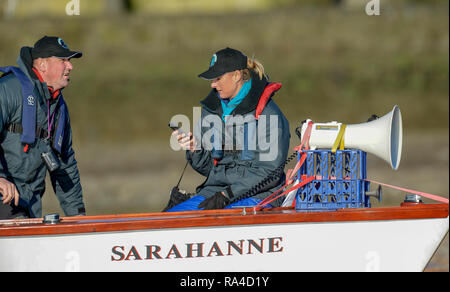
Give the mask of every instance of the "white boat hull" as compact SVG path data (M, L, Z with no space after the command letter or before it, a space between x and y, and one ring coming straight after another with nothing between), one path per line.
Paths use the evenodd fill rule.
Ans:
M41 235L0 237L0 271L196 271L369 271L422 271L438 247L448 230L449 222L448 216L444 218L344 222L310 222L176 228L52 235Z

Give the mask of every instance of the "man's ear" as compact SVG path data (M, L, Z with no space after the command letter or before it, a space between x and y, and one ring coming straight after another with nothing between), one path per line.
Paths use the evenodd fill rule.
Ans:
M42 58L38 58L33 61L33 67L35 67L38 71L42 72L46 72L48 67L48 63L46 59Z

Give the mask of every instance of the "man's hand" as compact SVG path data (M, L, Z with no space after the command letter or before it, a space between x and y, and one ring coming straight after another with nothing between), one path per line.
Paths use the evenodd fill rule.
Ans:
M0 192L2 195L2 200L3 204L10 204L14 199L14 205L18 207L19 199L19 193L15 185L6 179L4 178L0 178Z

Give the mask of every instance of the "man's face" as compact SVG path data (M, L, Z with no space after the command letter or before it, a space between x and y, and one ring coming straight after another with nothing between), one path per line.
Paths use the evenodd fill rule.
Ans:
M49 57L44 59L46 63L46 67L45 72L43 72L42 76L45 82L50 86L51 86L56 90L66 87L69 83L70 80L69 75L73 67L72 62L71 64L70 59L66 58Z

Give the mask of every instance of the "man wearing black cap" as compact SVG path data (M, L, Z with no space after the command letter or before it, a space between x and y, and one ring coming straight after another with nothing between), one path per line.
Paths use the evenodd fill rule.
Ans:
M62 95L62 90L69 84L72 67L71 58L81 58L82 52L71 51L61 38L45 36L36 42L33 47L22 47L17 61L18 67L1 67L0 71L5 73L0 80L0 219L35 217L42 217L42 207L41 198L45 191L45 177L48 169L55 193L66 216L84 215L85 211L79 174L72 144L72 135L67 107Z

